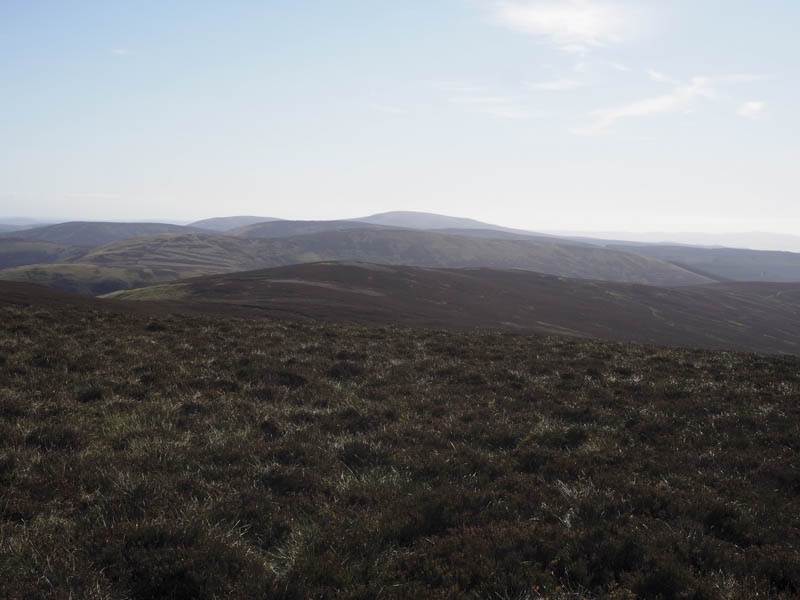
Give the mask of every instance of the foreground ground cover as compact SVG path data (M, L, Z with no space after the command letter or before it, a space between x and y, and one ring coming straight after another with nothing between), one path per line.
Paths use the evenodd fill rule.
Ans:
M664 598L795 598L800 591L800 359L481 332L471 333L108 311L101 306L0 305L0 596L11 598Z

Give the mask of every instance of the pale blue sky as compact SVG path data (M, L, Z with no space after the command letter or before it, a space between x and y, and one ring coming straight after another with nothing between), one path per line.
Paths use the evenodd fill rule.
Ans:
M800 3L793 0L554 0L238 1L0 0L0 215L85 219L194 219L235 213L292 218L339 218L393 210L426 210L533 229L695 230L800 232L797 170L799 125Z

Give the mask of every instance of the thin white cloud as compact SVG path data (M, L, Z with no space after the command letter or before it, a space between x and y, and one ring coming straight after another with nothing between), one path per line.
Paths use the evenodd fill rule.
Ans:
M652 69L648 70L649 77L653 80L662 83L667 83L675 86L679 86L680 82L671 78L660 72Z
M714 84L714 80L706 77L694 77L689 84L676 83L675 87L670 93L638 101L617 107L597 110L592 113L596 120L589 126L570 129L571 133L578 135L597 135L611 132L614 125L617 121L630 118L644 117L652 115L690 111L697 99L705 99L714 100L719 96ZM653 78L659 81L671 82L671 80L660 74L653 72L658 76Z
M763 115L766 104L762 101L749 101L742 104L737 112L737 114L745 118L756 120L760 119Z
M115 48L111 50L111 54L118 56L130 56L131 54L130 50L129 50L125 48Z
M495 4L494 18L497 23L516 31L537 36L566 52L582 54L594 47L601 47L619 43L628 39L637 26L639 12L628 5L600 0L568 0L508 1L503 0Z
M497 118L519 120L529 120L545 116L542 111L526 105L515 98L511 97L495 95L479 95L467 93L448 98L448 103L470 109L470 112L485 114Z
M561 79L547 82L531 83L526 84L528 88L533 90L554 91L564 91L573 90L584 87L585 83L581 81L569 79Z

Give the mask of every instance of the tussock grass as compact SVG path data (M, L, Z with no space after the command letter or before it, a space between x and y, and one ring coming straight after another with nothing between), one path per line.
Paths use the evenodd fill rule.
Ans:
M0 596L11 598L515 598L789 599L800 596L800 359L489 333L466 333L186 316L136 316L77 307L0 306Z

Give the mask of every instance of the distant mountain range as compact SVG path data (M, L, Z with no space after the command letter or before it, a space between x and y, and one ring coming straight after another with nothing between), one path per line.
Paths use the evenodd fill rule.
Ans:
M316 263L200 278L112 294L112 298L130 300L173 301L179 306L230 315L285 317L461 329L486 328L685 346L738 349L767 352L800 353L800 284L758 283L717 284L675 288L568 279L517 270L479 269L430 269L357 263Z
M800 282L800 254L690 246L662 245L593 239L564 239L538 233L501 227L473 220L425 213L390 212L352 220L295 221L253 216L224 217L195 222L190 226L156 223L71 222L0 233L0 279L32 282L86 294L97 294L191 277L310 262L339 260L441 268L457 267L516 268L566 277L655 285L690 285L729 281Z

